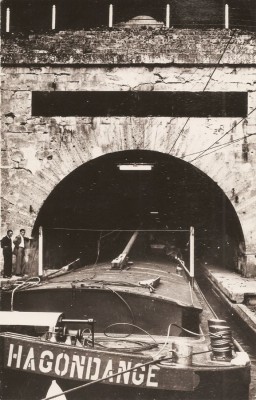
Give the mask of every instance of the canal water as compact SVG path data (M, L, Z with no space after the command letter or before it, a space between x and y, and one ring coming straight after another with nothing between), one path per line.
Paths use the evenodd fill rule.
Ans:
M249 354L252 366L251 373L250 400L256 400L256 339L245 324L239 320L237 316L232 313L227 307L225 303L212 286L208 279L202 274L196 277L198 283L203 293L213 309L219 318L226 320L231 328L233 333L233 337L238 341L245 351Z

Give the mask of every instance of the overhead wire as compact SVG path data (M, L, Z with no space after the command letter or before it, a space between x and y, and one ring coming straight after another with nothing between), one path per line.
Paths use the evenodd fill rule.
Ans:
M240 124L246 119L254 112L255 112L256 108L256 107L250 111L247 115L247 116L242 118L237 122L235 126L232 127L227 131L219 138L209 146L205 149L201 151L199 155L190 161L190 163L191 163L202 157L205 152L209 150L216 144L221 140L229 133L231 132Z
M115 232L132 232L136 231L141 232L189 232L189 229L139 229L135 228L133 229L121 229L117 231L112 231ZM81 231L96 232L108 232L112 229L102 229L82 228L77 228L59 227L46 227L46 229L61 230Z
M246 138L256 135L256 133L250 133L252 134L244 135L244 136L234 140L226 142L227 143L219 144L218 145L211 147L215 149L215 150L209 153L202 155L202 157L203 157L218 151L219 150L226 147L231 146L236 143L240 141L245 139ZM200 154L202 151L203 150L199 151L184 155L185 156L180 157L181 159L198 154Z
M234 30L231 35L218 61L209 77L207 82L202 91L203 92L205 91L214 74L220 63L221 59L222 59L236 32L235 30ZM169 152L168 153L170 154L177 142L184 130L191 117L188 117L185 123L180 131Z
M207 153L205 153L201 156L198 158L202 158L214 153L218 151L216 150L212 150L214 151L211 151ZM226 144L221 147L222 148L228 147L229 146L233 144L231 142L230 144Z

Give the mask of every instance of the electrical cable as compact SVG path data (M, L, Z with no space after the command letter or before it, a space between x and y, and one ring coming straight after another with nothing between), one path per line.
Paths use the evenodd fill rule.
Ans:
M217 64L213 70L203 90L203 92L205 91L213 76L220 63L220 62L224 55L234 36L236 32L235 30L234 30L231 35L229 40L226 45L222 53L220 58L219 59Z
M211 147L215 149L217 149L216 150L206 154L201 157L203 157L213 153L218 150L232 145L251 136L252 136L256 135L256 133L252 133L250 134L244 135L244 136L234 140L226 142L227 143L220 144L216 144L218 145ZM183 159L186 157L192 156L198 154L200 154L202 151L203 150L187 154L179 158Z
M233 31L218 61L216 66L214 68L208 79L208 80L202 91L203 92L205 91L214 74L220 63L220 62L224 55L234 36L236 31ZM190 119L190 117L188 117L185 123L179 133L173 145L168 153L170 154L174 147L184 130L186 126Z
M136 231L141 232L189 232L189 229L140 229L134 228L136 229L121 229L117 231L120 232L132 232ZM79 231L98 232L108 232L111 230L109 229L102 229L82 228L77 228L59 227L47 227L43 229L56 230L62 230Z
M198 158L202 158L205 157L209 155L217 152L217 150L212 150L214 151L211 151L207 153L205 153ZM220 147L221 149L229 146L233 144L232 142L228 143L227 145L227 143L221 147ZM248 136L245 136L247 137L255 135L256 134L252 134ZM244 139L245 138L241 138L240 140L239 138L239 141Z
M200 154L189 162L191 163L202 157L204 153L210 149L224 137L234 129L246 119L254 112L255 112L256 108L256 107L249 112L246 117L244 117L237 122L236 125L231 128L226 132L219 138L209 146L206 149L202 150Z
M178 134L178 135L171 148L168 152L170 154L174 147L175 147L176 143L183 132L186 126L190 119L190 117L188 117L185 123L182 128Z

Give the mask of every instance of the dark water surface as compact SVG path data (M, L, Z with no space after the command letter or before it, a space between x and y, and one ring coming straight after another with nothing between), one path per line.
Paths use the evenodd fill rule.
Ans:
M251 373L250 400L256 400L256 337L240 319L229 310L227 306L223 300L214 289L209 281L203 274L199 274L196 278L199 285L206 298L219 318L227 321L233 332L233 336L239 343L248 354L249 354L252 366Z

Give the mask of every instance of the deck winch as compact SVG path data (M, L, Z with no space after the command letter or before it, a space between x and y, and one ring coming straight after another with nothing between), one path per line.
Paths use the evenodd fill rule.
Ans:
M94 348L94 326L96 321L92 318L86 319L65 319L63 313L53 312L30 312L8 311L0 311L0 331L6 331L18 333L23 333L24 331L28 334L39 336L41 335L43 340L53 343L59 343L59 342L72 345L83 346L89 345ZM82 328L76 329L77 325L82 326Z
M213 319L208 321L209 330L212 352L212 359L218 360L229 361L232 359L232 352L233 342L231 328L227 324L225 320Z

